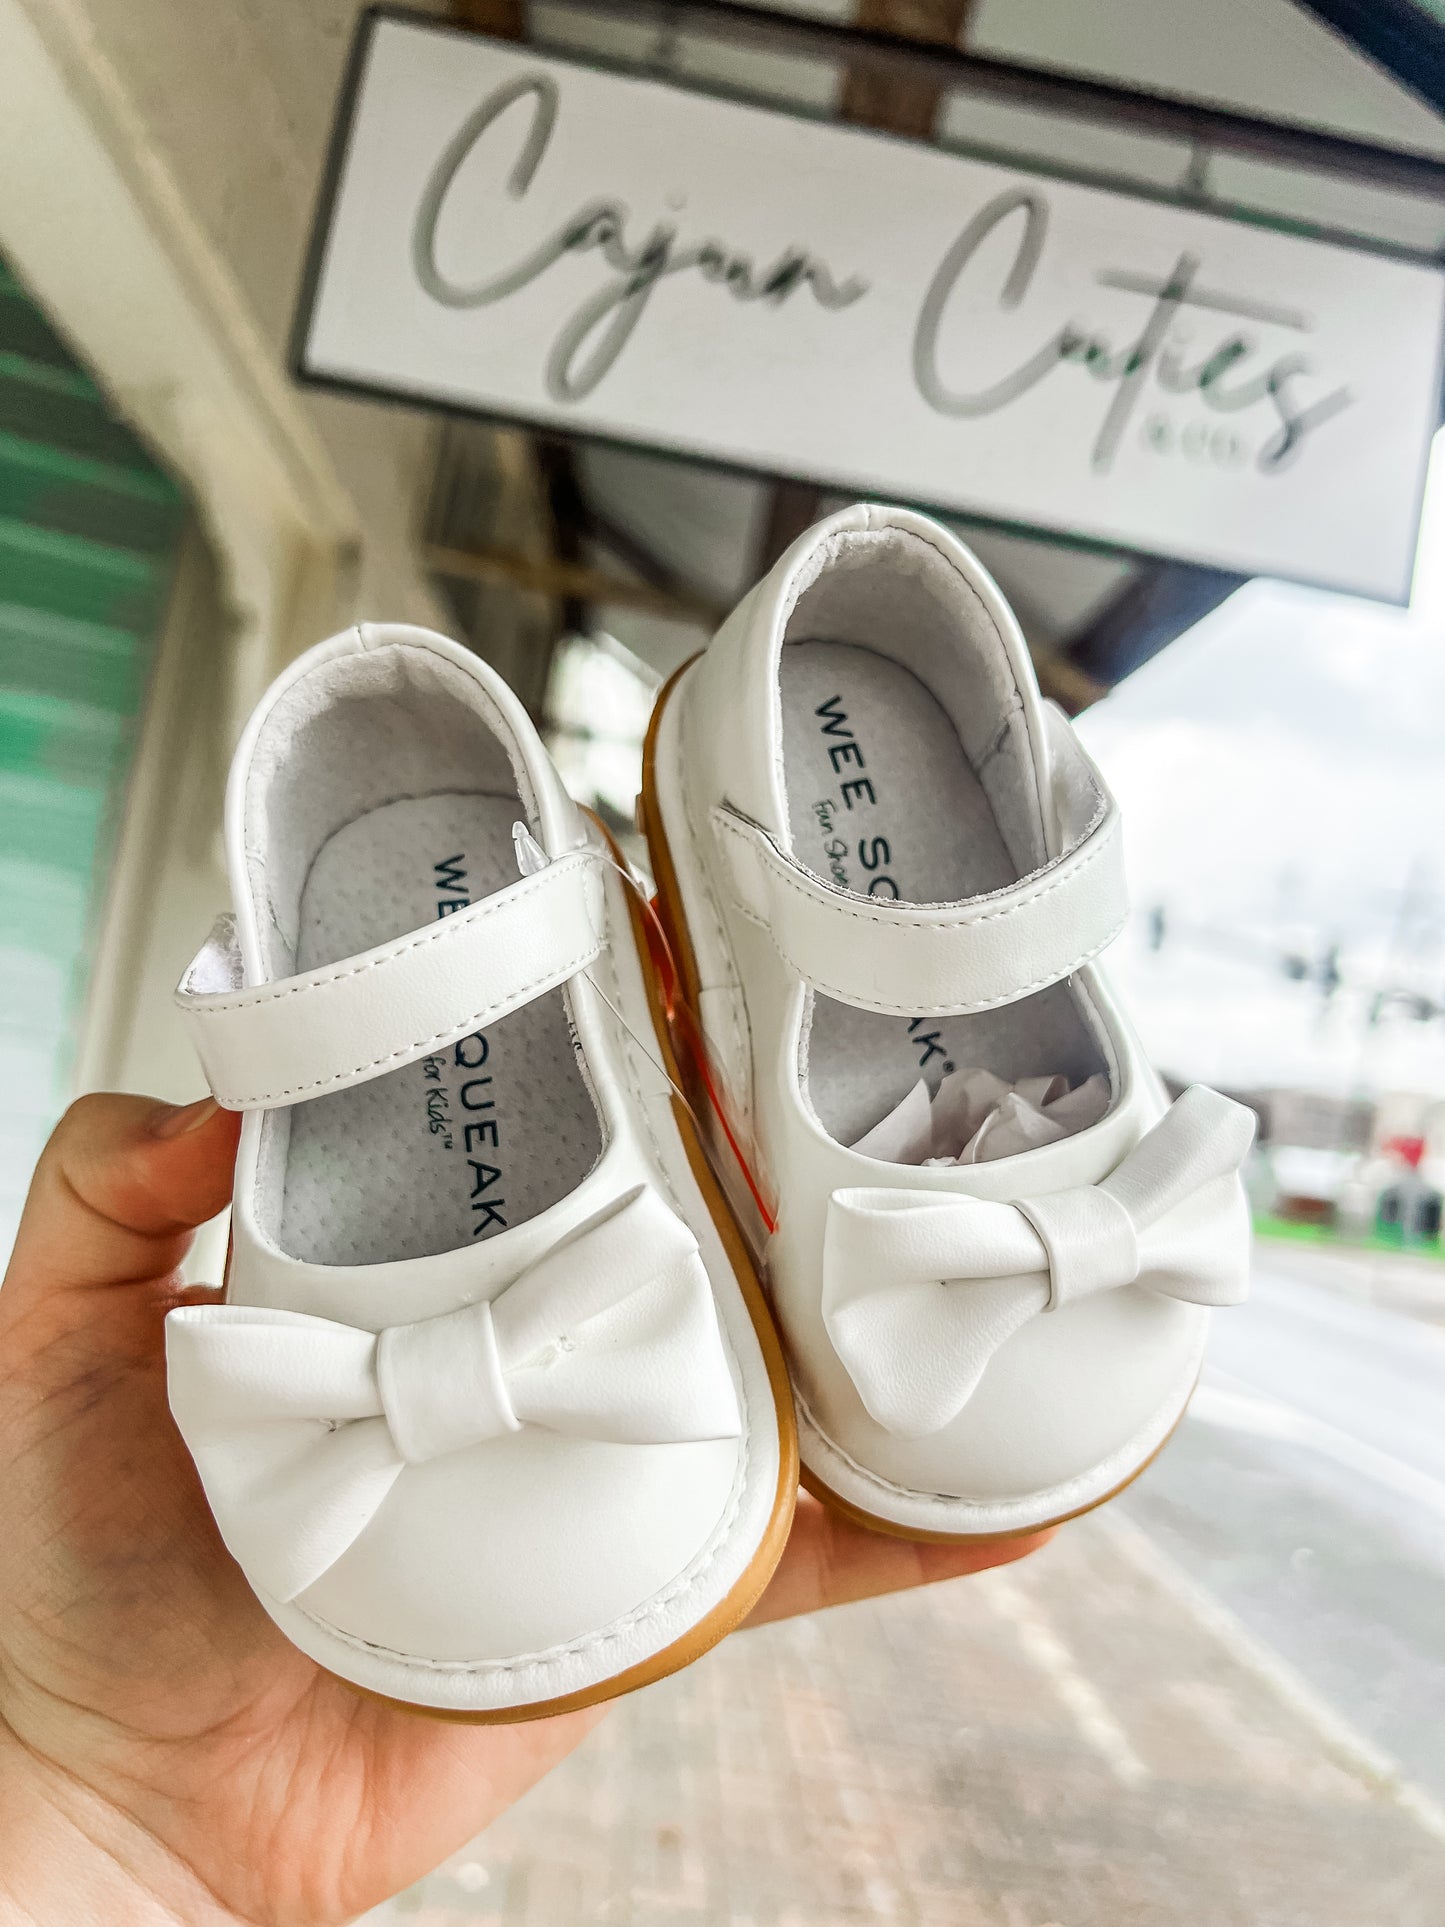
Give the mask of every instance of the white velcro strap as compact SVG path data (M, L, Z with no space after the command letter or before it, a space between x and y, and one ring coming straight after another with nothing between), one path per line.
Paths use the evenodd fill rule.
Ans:
M230 919L223 919L187 970L176 993L211 1089L223 1107L239 1110L285 1106L365 1082L476 1032L572 977L596 958L602 945L602 853L589 849L570 852L538 871L421 931L413 931L355 957L282 980L245 989Z
M1064 852L1044 867L1006 889L954 904L918 905L841 890L805 869L762 827L722 805L711 813L741 911L767 929L783 958L815 989L844 1003L886 1014L912 1016L964 1014L1003 1006L1063 979L1103 950L1120 933L1127 911L1119 812L1101 778L1061 716L1048 718L1054 771L1053 799Z

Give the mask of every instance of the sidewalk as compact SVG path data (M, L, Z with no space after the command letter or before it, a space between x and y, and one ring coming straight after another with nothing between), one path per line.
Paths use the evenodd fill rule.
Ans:
M1361 1302L1373 1304L1429 1324L1445 1326L1445 1259L1420 1252L1379 1250L1325 1242L1308 1243L1268 1237L1255 1242L1256 1261L1264 1269Z
M1445 1818L1412 1792L1385 1783L1369 1758L1256 1662L1221 1609L1195 1601L1134 1528L1105 1514L1070 1525L1044 1553L1014 1568L735 1637L686 1673L626 1700L573 1758L485 1836L412 1891L367 1917L372 1927L833 1927L865 1922L952 1927L1439 1927L1445 1890Z

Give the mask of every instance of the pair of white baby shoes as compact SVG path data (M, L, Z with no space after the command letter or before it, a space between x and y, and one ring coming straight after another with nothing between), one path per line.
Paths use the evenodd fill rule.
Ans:
M1248 1227L1239 1173L1251 1114L1200 1086L1170 1104L1093 963L1125 914L1117 810L1063 716L1042 706L1018 625L978 562L936 523L901 510L859 506L800 539L662 696L645 753L644 822L659 894L651 910L601 827L575 807L516 697L470 652L417 628L364 624L304 655L267 694L239 746L227 800L227 846L236 901L177 992L217 1098L244 1113L225 1303L178 1309L168 1320L170 1399L225 1542L279 1628L326 1669L391 1700L487 1721L530 1717L614 1695L686 1664L736 1625L760 1595L785 1545L799 1475L855 1521L905 1536L943 1540L1020 1533L1096 1505L1141 1470L1179 1419L1199 1368L1208 1311L1244 1294Z

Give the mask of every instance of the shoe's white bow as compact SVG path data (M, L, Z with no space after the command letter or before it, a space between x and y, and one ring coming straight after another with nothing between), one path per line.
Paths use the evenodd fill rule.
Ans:
M741 1423L707 1276L692 1234L653 1190L643 1186L554 1249L494 1299L375 1334L345 1324L282 1310L227 1305L182 1307L166 1319L170 1401L227 1546L260 1588L281 1602L295 1598L335 1563L365 1529L404 1468L531 1425L593 1440L629 1443L678 1443L736 1437Z
M1102 1182L1007 1204L928 1190L841 1188L830 1199L824 1242L824 1318L832 1341L871 1416L896 1436L918 1438L943 1429L967 1403L997 1348L1033 1316L1088 1295L1134 1283L1177 1299L1215 1307L1238 1303L1247 1291L1249 1220L1238 1168L1251 1143L1255 1120L1248 1110L1204 1086L1191 1086Z

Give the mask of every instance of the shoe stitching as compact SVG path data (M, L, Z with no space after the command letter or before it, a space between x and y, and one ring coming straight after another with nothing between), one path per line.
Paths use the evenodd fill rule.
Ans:
M793 1393L800 1417L819 1442L866 1485L911 1504L932 1507L965 1508L977 1512L991 1512L1028 1505L1047 1504L1051 1511L1058 1505L1067 1508L1072 1498L1088 1490L1099 1475L1100 1467L1110 1465L1114 1458L1125 1458L1133 1439L1091 1469L1044 1491L1013 1499L977 1500L955 1495L926 1492L900 1485L862 1465L823 1430L796 1386ZM1157 1412L1149 1427L1140 1427L1140 1433L1147 1439L1158 1422Z
M954 569L960 586L986 624L1005 646L1005 657L1008 674L1013 686L1013 697L1021 713L1024 707L1023 690L1007 646L1008 640L996 616L990 609L972 581L959 570L956 559L930 535L922 531L913 531ZM1037 830L1039 849L1047 848L1047 838L1040 789L1030 784L1028 791Z
M678 1577L669 1588L637 1607L605 1629L553 1647L505 1661L472 1661L442 1660L401 1652L365 1639L336 1626L292 1601L291 1608L328 1636L354 1649L397 1662L411 1669L436 1673L477 1677L501 1677L532 1669L546 1670L578 1656L591 1653L622 1640L638 1626L662 1615L668 1608L697 1589L723 1552L741 1502L740 1489L738 1501L700 1556L701 1563Z
M740 1013L741 986L719 899L711 884L706 859L707 846L695 821L686 783L679 779L682 825L691 858L699 880L698 889L719 948L731 972L732 986L723 986L726 992L725 1014L734 1073L747 1093L748 1107L752 1109L753 1083L751 1040ZM679 738L687 729L687 711L684 704L678 711ZM685 691L680 686L676 694L680 703ZM699 1008L697 1021L702 1022L702 1012ZM699 1002L702 987L699 981ZM688 759L679 757L680 764Z
M1022 700L1016 686L1011 697L1006 703L1004 714L992 737L974 765L974 772L981 779L988 765L1003 749L1011 731L1014 718L1022 713Z

